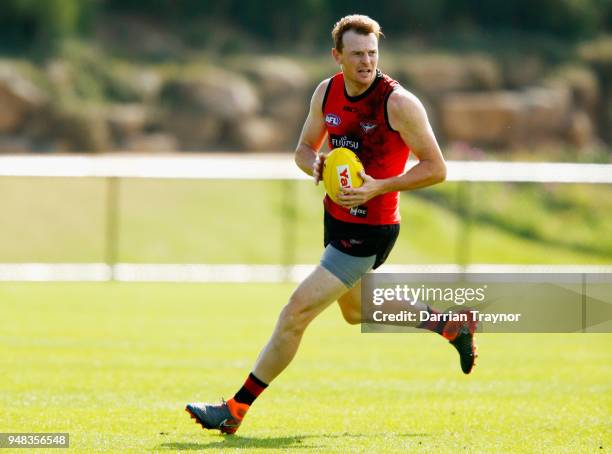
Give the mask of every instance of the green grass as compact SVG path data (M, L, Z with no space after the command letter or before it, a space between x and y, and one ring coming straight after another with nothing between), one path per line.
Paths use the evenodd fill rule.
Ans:
M612 212L612 187L574 184L515 184L479 183L464 187L464 192L472 201L469 211L475 221L498 228L523 238L530 239L556 246L565 246L574 250L607 256L612 256L612 224L603 213ZM448 183L417 193L427 200L434 201L455 212L463 215L469 210L462 210L457 207L458 183Z
M292 287L279 285L62 284L0 284L0 371L0 431L69 431L72 452L273 452L277 451L341 453L350 452L609 452L612 441L612 334L529 335L525 334L484 334L479 336L479 365L469 377L461 374L455 351L434 334L361 334L358 327L343 324L337 307L328 308L309 328L293 365L258 399L237 435L230 439L200 430L182 409L185 402L231 396L249 371Z
M140 263L283 263L292 258L296 263L316 263L320 257L322 237L322 188L316 188L309 182L296 182L292 189L281 182L259 181L196 181L123 179L120 186L119 233L118 261ZM473 214L469 236L462 236L464 214L455 206L456 184L448 183L436 188L402 195L402 232L388 263L454 263L461 260L474 263L604 264L612 263L612 188L600 185L561 185L556 187L524 185L478 184L472 186ZM104 180L88 179L1 178L0 183L0 211L2 218L0 241L0 262L99 262L105 259L105 218L106 188ZM284 246L286 231L284 227L288 208L283 198L286 194L293 202L289 208L295 209L295 221L291 230L296 243L294 252ZM468 257L458 258L459 244L467 242Z

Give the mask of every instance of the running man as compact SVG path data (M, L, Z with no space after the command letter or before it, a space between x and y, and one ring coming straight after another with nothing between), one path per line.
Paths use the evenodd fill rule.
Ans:
M253 402L290 363L296 354L303 334L310 322L333 302L337 302L346 321L351 324L361 323L361 279L367 272L380 266L386 259L399 233L399 192L426 187L444 181L446 176L446 166L423 106L417 98L388 76L378 70L378 41L382 34L377 21L362 15L350 15L339 20L331 31L334 44L332 55L342 72L321 82L314 92L295 154L295 161L299 168L312 177L316 185L321 180L324 155L319 152L326 138L330 148L345 147L353 150L364 164L363 183L362 187L346 190L339 196L339 205L326 196L324 202L324 251L319 265L295 290L282 310L270 339L261 352L244 384L232 398L219 404L193 403L186 405L186 411L205 429L217 429L226 434L235 433ZM470 374L476 355L473 339L475 322L422 322L418 327L438 333L447 338L458 351L463 372ZM418 159L418 164L405 172L405 167L410 150ZM425 310L438 314L433 308L417 303L412 310Z

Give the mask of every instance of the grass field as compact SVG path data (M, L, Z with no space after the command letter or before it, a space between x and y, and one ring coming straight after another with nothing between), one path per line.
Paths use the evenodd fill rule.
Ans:
M456 207L456 183L447 183L438 187L402 195L402 231L388 263L458 263L458 243L467 241L468 256L461 259L473 263L612 264L612 187L601 185L527 185L475 184L471 186L471 211L473 215L469 237L462 236L465 214ZM230 181L146 180L124 179L120 186L118 261L133 263L285 263L287 248L282 244L287 208L283 201L283 192L288 190L281 182L261 181ZM105 181L93 179L1 178L0 183L0 212L2 216L2 234L0 238L0 262L100 262L105 260ZM305 181L295 183L292 207L296 213L292 230L295 240L294 262L299 263L317 263L320 257L322 232L322 190Z
M357 452L562 452L573 453L610 452L612 441L612 334L576 334L556 335L492 334L478 336L481 357L473 374L465 377L460 371L456 354L441 338L432 334L360 334L359 328L342 324L338 309L331 307L310 326L294 364L257 400L240 431L232 439L202 431L183 410L185 402L230 397L246 376L292 287L284 285L61 284L0 284L0 432L70 432L71 452L270 452L277 451L334 453Z

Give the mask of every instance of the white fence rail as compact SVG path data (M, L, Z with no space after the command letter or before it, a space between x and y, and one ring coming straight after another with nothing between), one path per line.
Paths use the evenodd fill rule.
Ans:
M19 264L0 264L0 282L103 282L113 280L121 282L164 282L187 283L244 283L257 282L264 283L301 282L314 268L314 264L301 264L289 266L277 265L227 264L141 264L119 263L112 266L102 263L83 263L79 264L61 263L21 263ZM459 273L568 273L575 274L598 273L612 273L612 266L540 265L514 265L474 264L463 266L454 264L396 265L384 264L375 272L392 273L434 273L438 274Z
M271 154L227 154L217 153L197 156L181 155L147 155L139 156L118 154L95 156L74 155L56 156L0 156L0 177L51 177L104 178L108 181L106 204L106 263L0 263L0 281L141 281L198 282L267 282L300 281L314 266L293 263L293 219L286 220L281 237L285 253L283 263L278 265L152 264L134 264L118 263L118 181L123 178L286 180L288 186L292 180L304 180L309 178L295 166L291 155ZM601 164L449 161L447 180L461 182L518 182L612 184L612 164ZM468 264L468 251L458 247L458 263L445 265L384 265L380 271L397 272L567 272L577 273L598 272L612 273L612 266L522 265ZM469 236L469 222L464 220L466 227L461 231L464 236ZM283 202L289 206L293 201L288 199ZM415 161L409 161L408 167L415 165ZM291 198L292 191L284 192Z
M131 178L223 179L308 179L294 164L291 154L211 154L198 156L186 156L182 155L162 156L107 155L97 156L0 156L0 176L59 177L106 177ZM448 181L540 182L612 184L612 164L545 163L475 161L448 161ZM415 165L416 161L409 161L409 166Z

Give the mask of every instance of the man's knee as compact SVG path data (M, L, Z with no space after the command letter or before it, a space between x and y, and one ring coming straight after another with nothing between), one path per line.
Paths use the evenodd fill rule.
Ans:
M343 317L347 323L353 325L361 323L362 320L361 309L360 287L355 287L338 299L338 304L340 307Z
M361 323L362 319L361 312L351 308L346 309L341 306L341 311L344 319L348 324L355 325Z
M306 298L295 291L289 299L288 303L284 307L281 312L279 319L280 325L284 331L290 332L296 334L303 332L312 319L312 311L308 309L310 307Z

